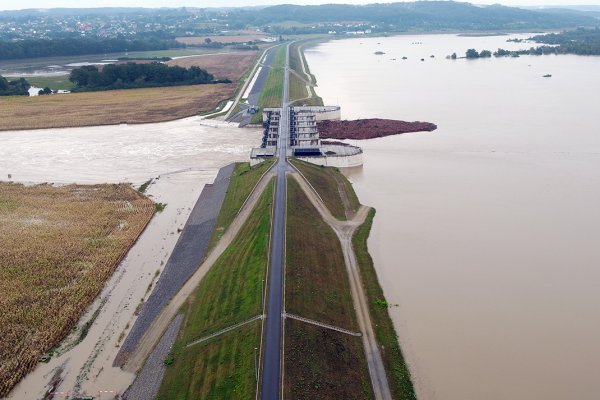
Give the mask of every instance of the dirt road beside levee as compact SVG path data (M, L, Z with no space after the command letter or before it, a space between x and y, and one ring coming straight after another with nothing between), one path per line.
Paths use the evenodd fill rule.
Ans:
M370 208L362 205L352 220L346 221L337 220L331 213L304 179L298 173L292 173L291 175L300 185L325 222L334 230L340 241L344 255L345 262L348 272L354 305L361 333L371 379L376 399L391 400L391 395L383 362L374 333L368 309L368 301L365 295L358 265L352 244L352 238L355 231L365 220Z

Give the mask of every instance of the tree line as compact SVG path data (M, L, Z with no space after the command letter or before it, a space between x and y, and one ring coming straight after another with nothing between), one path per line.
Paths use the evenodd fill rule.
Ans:
M544 45L518 50L508 50L500 48L494 52L487 50L483 50L479 52L474 49L469 49L465 54L465 58L484 58L493 56L496 57L518 57L522 55L572 54L579 55L600 55L600 28L579 28L574 30L534 36L526 40ZM523 43L522 39L509 39L508 41L512 42ZM458 58L455 52L447 58L455 59Z
M76 84L74 91L88 91L152 87L218 83L231 82L227 80L216 81L213 75L205 70L195 66L188 69L177 66L170 66L160 63L141 64L137 63L128 63L124 64L112 64L106 65L101 69L95 66L84 66L73 70L70 74L69 80Z
M125 40L127 39L108 39L102 40L82 38L69 38L65 39L45 40L47 39L36 39L17 41L0 41L0 59L5 60L45 57L66 56L115 53L129 51L140 51L163 50L174 48L183 48L186 44L171 40L149 39Z
M10 81L0 75L0 96L10 96L17 95L28 96L29 94L28 90L31 87L29 83L26 79L22 78L16 80Z

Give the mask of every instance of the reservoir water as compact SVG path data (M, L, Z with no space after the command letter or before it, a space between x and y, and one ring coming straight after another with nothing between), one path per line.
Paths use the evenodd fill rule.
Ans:
M600 57L562 56L449 60L444 57L454 52L462 56L467 49L528 48L531 43L506 43L507 36L463 37L452 35L419 35L333 41L317 45L306 52L308 63L318 82L317 91L328 104L341 104L343 119L376 117L434 122L440 127L435 132L408 134L358 142L364 149L364 167L347 171L362 202L378 209L369 245L388 302L395 304L390 310L421 400L598 399L600 391L600 204Z

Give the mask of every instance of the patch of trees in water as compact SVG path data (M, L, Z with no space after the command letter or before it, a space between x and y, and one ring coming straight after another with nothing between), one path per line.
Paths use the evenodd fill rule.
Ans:
M468 49L464 57L459 58L482 58L494 56L495 57L518 57L522 55L572 54L579 55L600 55L600 28L579 28L575 30L534 36L525 40L543 44L542 46L532 47L528 49L512 50L499 49L493 53L488 50L483 50L479 53L474 49ZM509 42L523 43L524 39L509 39ZM447 58L455 59L458 58L455 52Z
M149 63L145 64L131 63L124 64L109 64L100 69L95 66L84 66L73 70L70 74L69 80L77 85L73 91L90 91L171 86L218 83L230 83L230 80L215 80L213 75L198 67L185 68L178 66L170 66L160 63Z

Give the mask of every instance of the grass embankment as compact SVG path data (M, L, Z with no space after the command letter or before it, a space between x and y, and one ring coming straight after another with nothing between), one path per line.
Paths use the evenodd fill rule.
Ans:
M367 241L376 211L372 209L363 225L357 230L353 238L353 245L359 266L363 283L369 302L369 312L386 370L391 391L394 398L401 400L416 398L408 367L405 362L393 324L388 311L388 306L378 280L372 259L367 249Z
M270 68L259 97L258 104L260 111L254 115L251 122L254 124L262 122L262 109L272 107L281 107L282 105L283 86L284 76L284 70L286 55L286 46L282 45L274 51L276 52L271 63Z
M339 172L338 168L323 167L312 164L296 159L292 159L291 162L306 178L318 193L333 216L340 220L346 220L348 216L353 215L359 208L360 204L351 184L345 176Z
M128 185L72 185L60 187L45 185L26 187L20 184L0 183L0 397L6 396L11 388L30 370L36 365L39 359L70 332L87 307L99 293L119 262L141 233L154 213L155 207L151 201Z
M59 90L70 90L74 88L75 84L69 80L69 75L55 75L51 76L31 76L25 77L32 86L42 88L48 87L54 91Z
M188 301L182 308L185 318L172 352L174 362L167 369L158 395L158 399L254 399L255 387L255 348L260 346L260 320L207 341L187 348L186 343L261 314L262 310L262 291L268 255L273 186L270 182L257 206L233 242L212 267Z
M324 104L322 98L317 95L314 86L316 86L316 77L311 73L303 51L304 46L308 43L305 41L301 41L290 44L290 68L303 77L306 81L310 83L309 88L310 93L306 94L306 84L303 82L303 86L301 92L299 88L295 89L290 79L290 98L296 100L297 105L304 105L319 106ZM293 90L297 91L292 95ZM302 81L296 77L297 81Z
M274 161L272 160L267 160L253 167L247 162L236 164L235 168L231 176L230 181L219 215L215 224L215 228L211 237L208 248L211 249L218 242L233 220L259 180L266 171L270 168Z
M292 72L289 76L289 93L290 101L293 102L297 101L299 103L304 103L304 100L308 100L307 98L309 95L306 89L306 83L293 73Z
M236 84L209 84L203 85L106 91L30 97L12 96L0 98L0 130L55 128L130 123L146 123L167 121L187 117L214 110L220 101L230 98L236 87Z
M325 223L295 180L289 179L288 190L286 269L286 289L285 296L286 312L355 331L358 329L350 289L349 281L339 240L331 228ZM360 338L295 321L287 320L286 325L285 352L285 397L294 398L328 399L333 398L358 399L371 398L371 386L362 344Z

